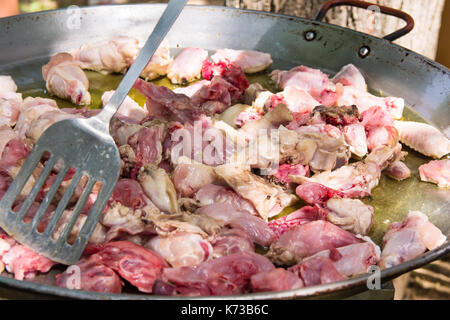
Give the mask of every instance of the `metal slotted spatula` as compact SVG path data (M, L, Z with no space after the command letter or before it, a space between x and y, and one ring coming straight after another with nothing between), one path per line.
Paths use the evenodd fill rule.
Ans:
M58 122L49 127L39 139L16 177L0 202L0 227L18 241L54 261L66 264L73 264L79 259L118 180L120 168L120 159L118 150L109 132L110 120L126 97L144 68L181 12L187 0L171 0L147 41L110 100L98 115L87 119L71 119ZM76 239L68 244L68 238L94 187L100 190ZM53 169L58 172L50 188L46 193L37 211L31 221L24 218ZM46 161L39 176L17 212L13 211L17 199L43 157ZM61 185L66 179L66 175L73 175L70 182L44 228L40 227L45 213ZM69 217L63 214L68 204L81 181L85 186ZM58 223L63 216L65 225L54 236L55 228L60 227Z

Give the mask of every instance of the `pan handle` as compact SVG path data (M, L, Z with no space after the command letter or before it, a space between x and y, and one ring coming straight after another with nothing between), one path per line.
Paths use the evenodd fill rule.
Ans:
M319 11L315 18L316 21L321 21L329 10L335 7L342 6L348 6L357 7L365 9L370 9L370 7L375 6L380 9L380 12L389 15L399 18L403 20L407 23L405 27L390 34L383 38L389 41L394 41L407 34L413 30L415 24L414 20L410 15L403 11L384 6L357 0L331 0L326 2Z

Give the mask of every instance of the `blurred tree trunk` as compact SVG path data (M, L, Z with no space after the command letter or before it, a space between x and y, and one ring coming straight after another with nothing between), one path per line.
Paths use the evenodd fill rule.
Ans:
M397 44L413 50L432 59L435 59L437 50L440 26L445 0L365 0L372 3L399 9L408 13L414 18L416 25L414 29L411 33L396 41ZM326 22L346 27L381 37L401 28L404 24L402 20L392 17L357 8L343 7L333 9L325 19ZM248 9L270 11L313 19L316 14L321 7L327 0L225 0L226 5L239 8Z

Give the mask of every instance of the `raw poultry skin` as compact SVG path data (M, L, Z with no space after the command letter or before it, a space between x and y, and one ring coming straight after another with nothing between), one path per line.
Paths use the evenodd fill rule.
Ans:
M446 238L422 213L411 213L405 221L392 224L384 238L383 252L366 236L372 228L374 209L359 199L370 195L379 182L382 170L398 181L412 174L402 161L405 155L399 141L437 158L448 153L444 139L428 126L420 130L441 144L426 151L413 129L419 125L393 121L401 117L404 101L399 98L379 98L368 93L365 78L355 65L346 65L333 77L319 70L301 66L285 71L273 71L272 75L282 92L272 92L256 82L250 85L246 73L263 71L273 62L269 54L254 51L220 49L210 58L204 49L186 48L172 58L167 43L163 43L140 77L147 79L168 75L172 82L184 85L173 90L139 79L134 86L148 99L143 109L128 96L110 124L111 133L118 147L121 158L121 176L80 260L56 277L56 286L108 293L120 293L127 282L143 293L171 296L211 296L288 290L343 280L365 273L369 267L377 264L384 268L406 261L441 245ZM66 118L88 118L100 110L78 109L60 109L53 99L27 97L23 101L11 76L0 76L0 197L7 190L37 139L49 125ZM65 54L56 55L44 69L45 77L60 77L52 83L62 83L87 68L106 73L125 72L139 51L137 39L120 37L86 45L72 52L74 61ZM40 273L48 272L55 263L20 244L0 230L0 272L13 272L15 279L31 279ZM269 146L273 133L279 133L278 154L265 154L254 164L235 162L237 156L259 142ZM448 159L424 165L419 172L424 180L447 186ZM54 213L58 202L75 173L70 171L37 227L42 231ZM23 219L30 222L58 173L56 166ZM96 185L69 235L70 242L76 238L99 191ZM26 185L13 210L18 211L47 158L43 156L38 171ZM72 211L69 206L51 236L56 236L63 230ZM180 137L201 140L179 155ZM308 204L291 213L274 219L286 207L299 204L299 197ZM83 178L71 198L71 204L76 202L87 181ZM102 102L106 104L113 91L103 93ZM74 272L79 272L80 282L73 282ZM61 85L61 96L71 90Z

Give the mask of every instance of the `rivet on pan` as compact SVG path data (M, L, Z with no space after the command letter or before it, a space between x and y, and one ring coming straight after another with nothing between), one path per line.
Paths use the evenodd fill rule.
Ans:
M365 58L366 57L370 54L371 50L368 46L362 46L359 50L359 54L361 58Z
M314 31L306 31L304 34L304 36L305 40L310 41L314 40L316 37L316 32Z

